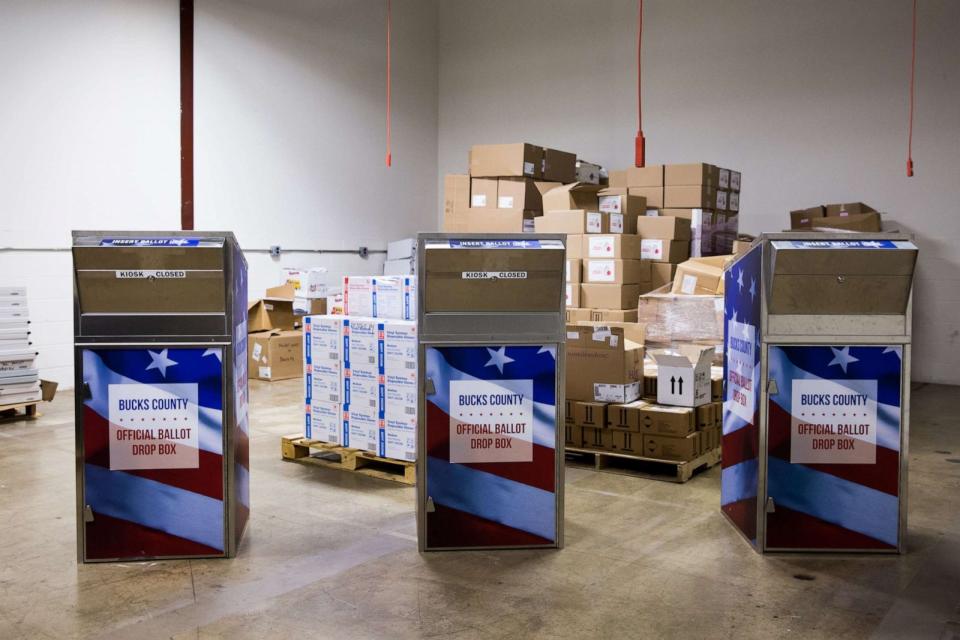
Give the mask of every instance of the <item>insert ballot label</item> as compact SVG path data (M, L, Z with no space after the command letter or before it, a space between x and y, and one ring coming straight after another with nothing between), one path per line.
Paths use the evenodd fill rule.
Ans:
M791 438L791 463L808 464L876 464L877 425L877 380L846 380L840 381L817 379L792 381Z
M198 384L194 383L147 384L124 383L108 385L110 470L199 468Z
M499 380L495 382L483 380L457 380L449 382L450 402L450 421L449 425L450 463L523 462L533 461L533 380L521 380Z

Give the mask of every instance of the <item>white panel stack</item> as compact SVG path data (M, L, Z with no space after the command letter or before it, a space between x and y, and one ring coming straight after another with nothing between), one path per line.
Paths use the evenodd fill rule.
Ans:
M304 321L305 405L305 434L307 438L337 444L342 444L343 423L342 406L344 402L342 368L342 357L343 349L342 330L343 316L307 316Z
M30 340L29 318L26 289L22 287L0 287L0 406L40 401L41 397L39 374L36 363L37 353Z
M417 242L415 238L407 238L401 240L393 241L388 243L386 260L384 264L384 275L414 275L416 272L416 250Z

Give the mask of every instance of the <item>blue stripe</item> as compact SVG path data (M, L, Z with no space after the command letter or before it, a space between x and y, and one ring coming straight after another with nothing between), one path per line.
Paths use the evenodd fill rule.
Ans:
M897 497L850 481L771 457L768 461L768 495L774 499L775 504L816 517L820 519L863 534L891 545L897 546L899 519L899 501Z
M224 506L222 501L148 479L117 471L112 471L95 465L85 464L85 502L97 513L132 522L220 550L224 549L223 531L224 523Z
M556 532L556 495L550 492L461 465L449 463L441 459L430 456L428 460L428 493L437 504L446 506L554 541Z
M726 505L757 496L758 480L759 476L758 467L758 459L753 458L723 469L721 473L721 505Z

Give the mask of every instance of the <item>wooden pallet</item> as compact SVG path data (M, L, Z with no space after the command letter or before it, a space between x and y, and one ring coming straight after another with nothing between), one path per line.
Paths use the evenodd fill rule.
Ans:
M4 405L0 405L0 422L4 422L22 419L36 419L41 415L38 410L39 400L33 402Z
M575 457L586 458L592 457L594 470L685 484L699 471L708 469L719 463L721 458L721 449L717 448L689 461L682 462L635 456L605 451L566 447L565 452Z
M281 453L284 460L306 463L344 471L348 471L371 477L397 482L408 485L414 485L416 478L416 462L384 458L363 450L353 449L294 435L281 438Z

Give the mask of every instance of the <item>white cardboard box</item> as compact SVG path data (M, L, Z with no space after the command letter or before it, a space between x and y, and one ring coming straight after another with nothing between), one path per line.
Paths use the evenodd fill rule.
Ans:
M310 439L319 440L333 444L340 444L343 437L343 420L341 404L326 402L315 402L306 404L305 436Z
M415 258L402 258L394 260L389 260L385 261L383 271L384 275L413 275L415 272Z
M373 313L376 318L411 320L416 320L416 278L401 276L382 276L374 279L374 290Z
M681 345L675 348L654 350L650 353L658 365L657 388L657 400L659 404L690 407L695 407L711 402L711 364L715 347L694 345Z
M306 402L329 402L339 404L344 402L342 368L342 356L343 350L342 329L345 318L341 316L309 316L304 319L304 350Z
M398 260L404 258L411 258L416 255L417 243L416 238L404 238L404 239L388 242L386 259L389 261L394 260Z
M343 283L344 314L359 317L374 317L374 286L375 276L344 276Z

